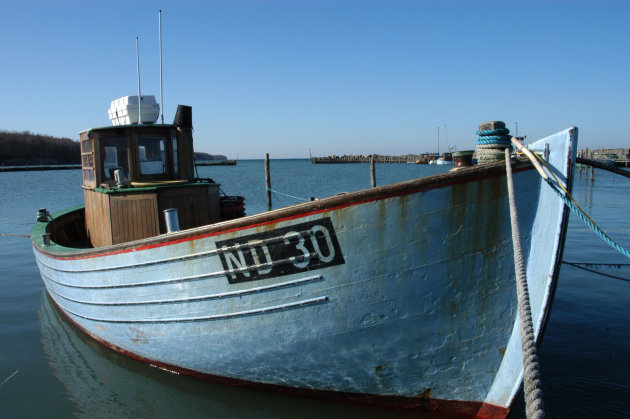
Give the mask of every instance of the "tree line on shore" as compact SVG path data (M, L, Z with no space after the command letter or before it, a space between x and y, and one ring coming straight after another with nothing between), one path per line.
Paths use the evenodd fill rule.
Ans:
M80 164L80 146L79 142L68 138L63 138L33 133L28 131L20 132L0 131L0 165L9 166L40 165L71 164Z
M80 164L81 160L80 143L72 139L32 133L28 131L19 132L0 130L0 166L22 166L55 165ZM195 152L195 160L225 160L227 156L221 155L212 155L200 152Z

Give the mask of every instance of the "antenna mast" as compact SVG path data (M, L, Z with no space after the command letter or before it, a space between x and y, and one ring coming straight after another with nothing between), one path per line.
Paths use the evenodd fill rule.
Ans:
M136 38L136 42L137 62L137 67L138 89L138 124L142 124L141 115L141 96L140 75L140 71L139 50L139 41L137 36Z
M439 158L440 141L439 128L439 126L437 126L437 127L437 136L438 144L438 148L437 153Z
M162 30L161 15L163 11L159 10L159 47L160 69L160 105L161 119L161 123L164 124L164 118L163 111L164 107L163 102L163 93L162 70Z

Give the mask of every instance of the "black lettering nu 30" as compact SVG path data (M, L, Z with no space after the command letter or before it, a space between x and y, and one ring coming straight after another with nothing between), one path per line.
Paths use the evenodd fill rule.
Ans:
M330 218L324 218L319 220L307 222L228 240L220 241L216 243L224 270L230 283L237 283L292 274L300 272L319 269L344 263L344 258L333 226Z

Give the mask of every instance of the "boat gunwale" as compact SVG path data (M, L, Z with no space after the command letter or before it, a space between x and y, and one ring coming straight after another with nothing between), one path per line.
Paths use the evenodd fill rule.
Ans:
M563 204L558 241L558 246L556 252L551 274L547 304L543 311L542 317L539 324L539 330L535 342L538 348L541 343L547 327L551 313L556 291L558 285L562 261L565 249L565 244L568 232L568 226L571 212L568 206ZM565 187L567 191L572 191L575 174L575 168L577 157L577 127L572 127L567 130L574 143L569 143L567 151L568 151L566 172ZM510 403L511 406L514 400L513 397Z
M458 170L351 192L344 192L324 198L230 220L215 223L180 231L98 248L71 248L54 243L43 247L42 234L46 232L49 224L55 221L37 222L31 230L31 240L36 251L52 259L63 260L87 259L150 249L237 231L304 217L311 215L375 201L448 187L454 185L504 175L506 171L505 161L482 165ZM513 171L518 172L534 169L528 161L518 160L512 161ZM51 218L55 220L78 210L85 206L79 205L54 213Z

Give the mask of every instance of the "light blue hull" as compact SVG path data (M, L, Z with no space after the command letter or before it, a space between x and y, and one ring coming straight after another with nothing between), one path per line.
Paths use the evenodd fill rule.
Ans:
M44 247L33 234L36 259L49 294L70 319L95 338L123 352L164 367L258 383L305 389L384 396L398 396L477 402L508 408L520 385L522 373L507 189L504 167L464 171L347 194L232 221L107 248L72 251L55 244ZM515 182L535 330L538 335L549 312L563 245L567 215L561 200L530 166L515 167ZM547 143L549 152L548 163L565 183L575 160L577 131L573 128L540 141L529 148L542 154Z

